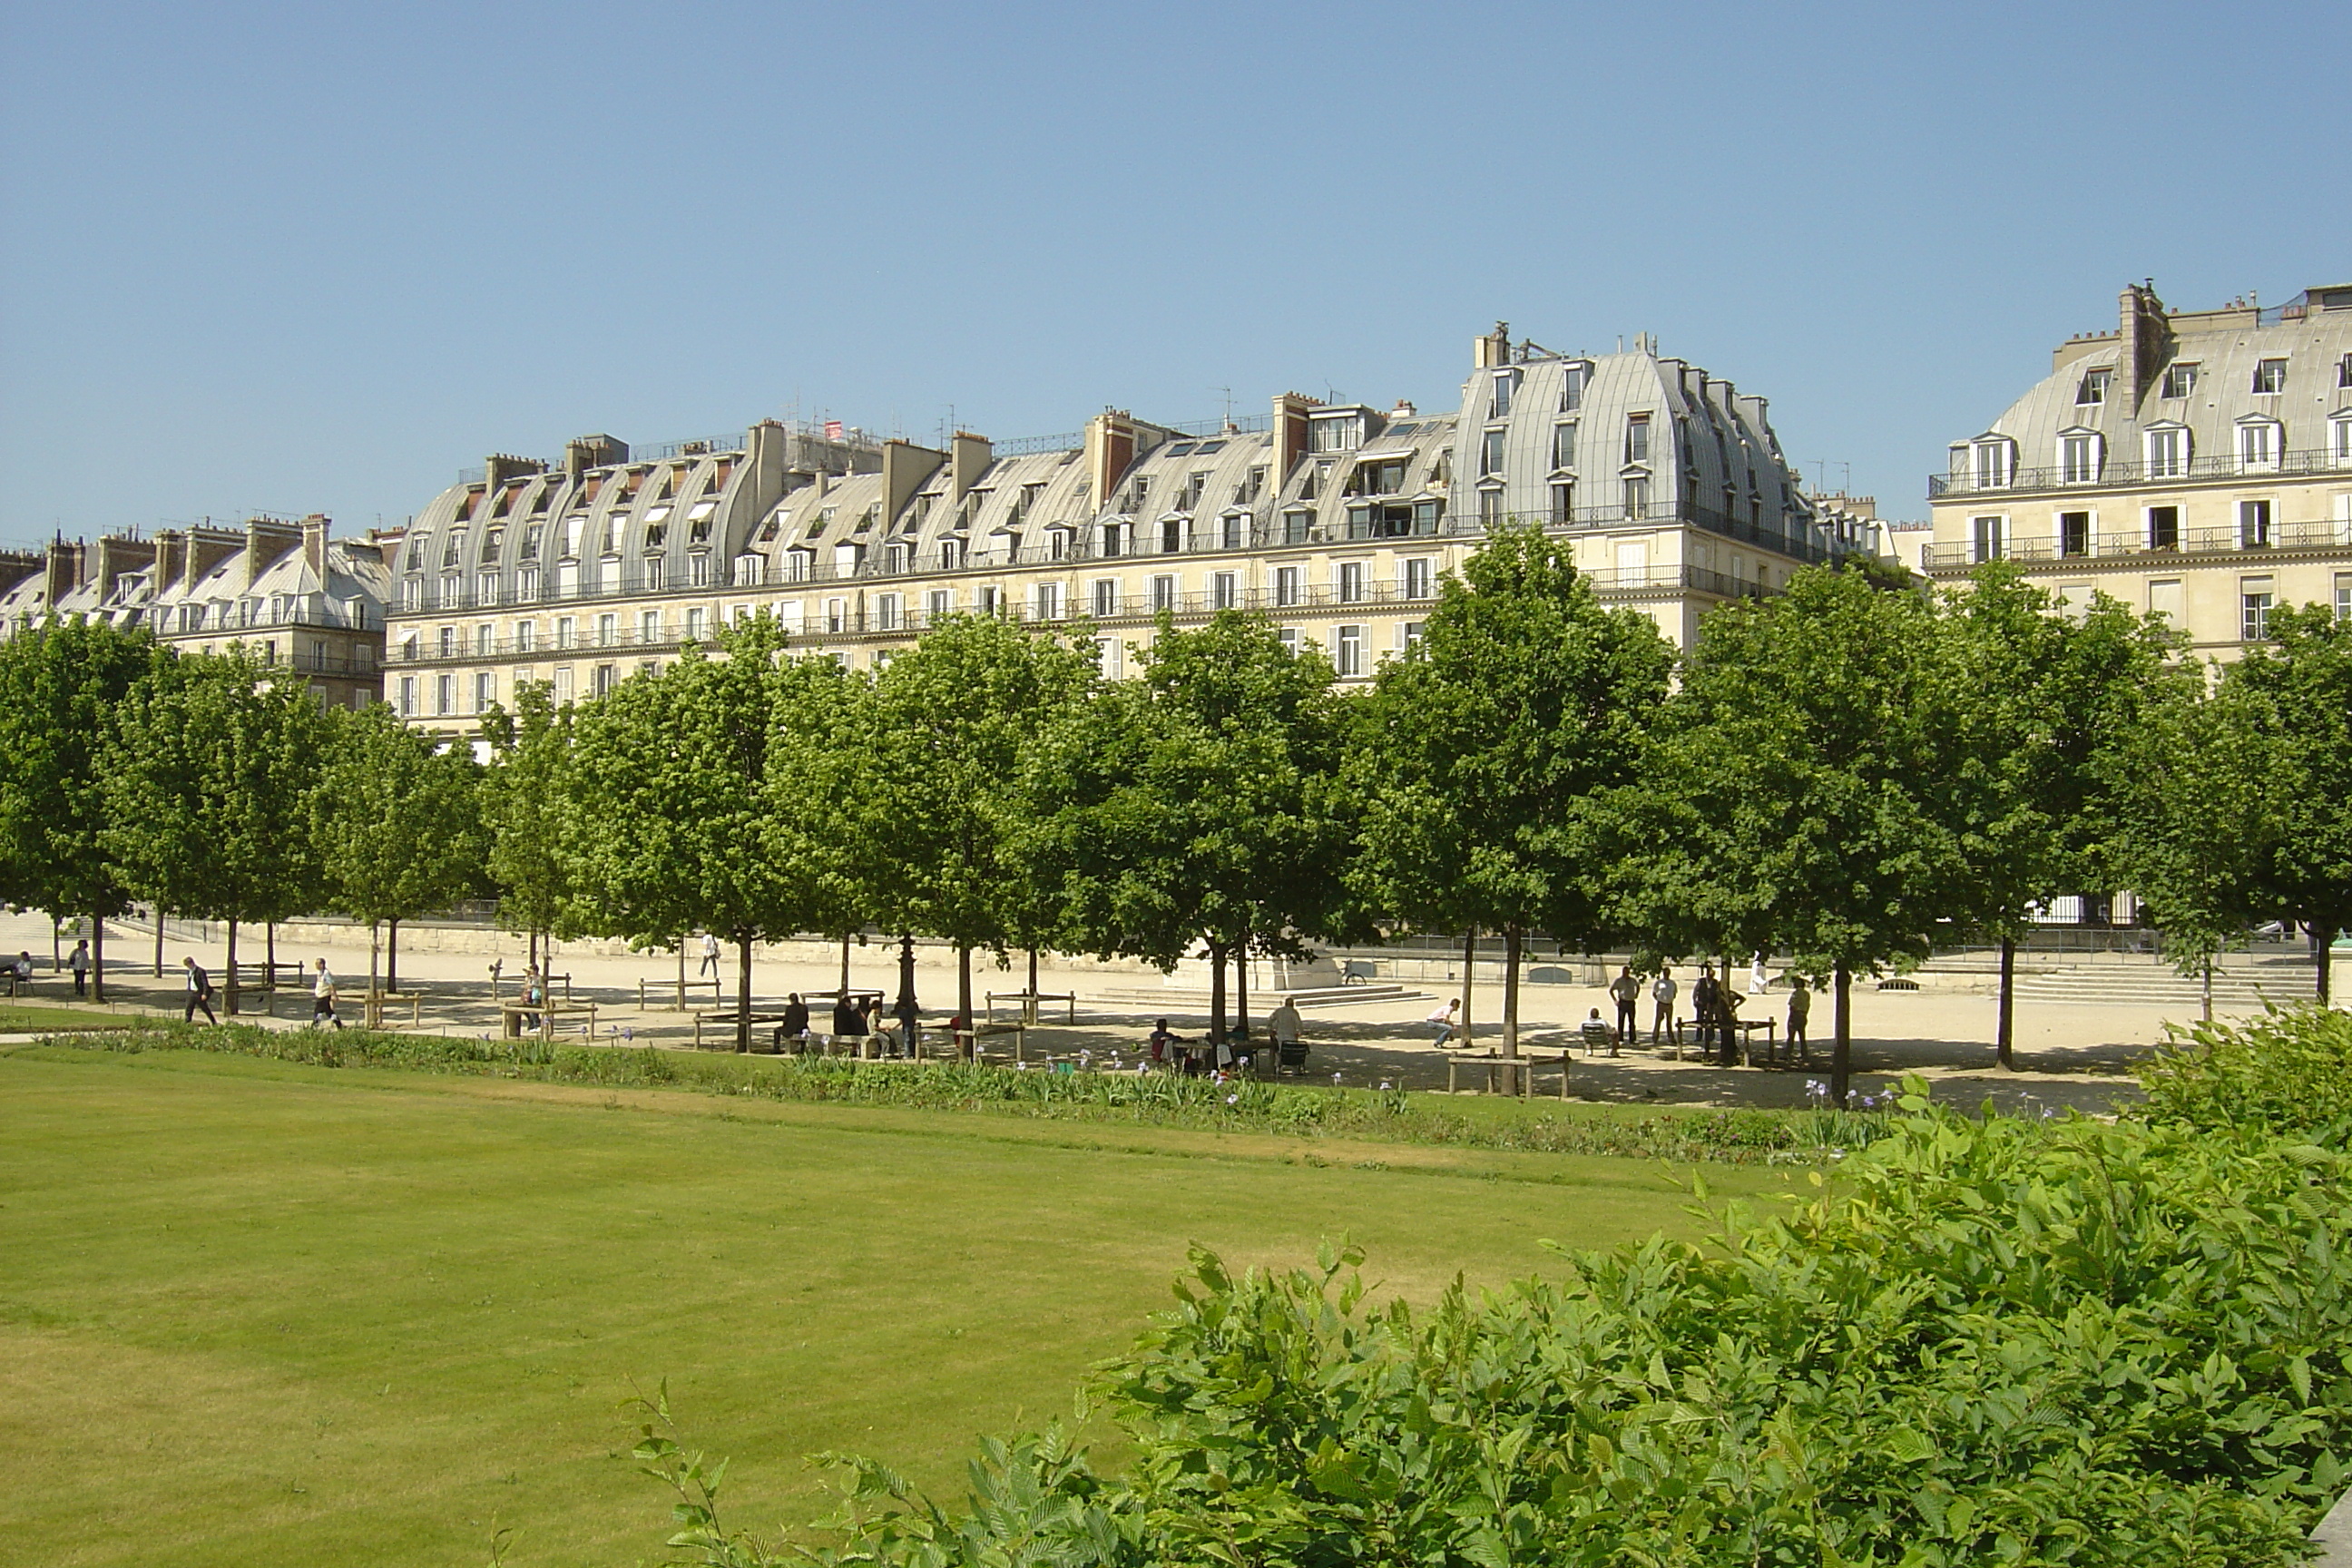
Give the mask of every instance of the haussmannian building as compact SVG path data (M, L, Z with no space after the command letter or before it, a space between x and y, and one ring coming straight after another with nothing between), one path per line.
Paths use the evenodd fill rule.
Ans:
M2227 658L2264 636L2268 613L2276 605L2322 603L2352 616L2352 286L2312 288L2278 308L2241 301L2195 313L2168 310L2148 285L2122 290L2118 331L2074 336L2053 351L2052 370L1979 434L1951 445L1948 469L1928 481L1934 531L1916 563L1936 579L1955 579L1995 556L2018 562L2063 605L2082 605L2097 590L2139 610L2164 614L2204 657Z
M1640 341L1632 352L1570 355L1512 341L1504 327L1479 339L1458 407L1437 413L1276 395L1266 416L1189 429L1106 410L1073 434L1003 444L959 431L940 450L840 427L761 423L738 435L636 451L605 435L572 441L561 463L495 456L429 502L391 552L384 699L418 724L463 732L524 681L547 680L558 700L590 699L734 620L771 612L798 648L874 667L943 616L972 612L1060 625L1097 640L1107 674L1123 675L1163 610L1187 625L1230 607L1266 612L1288 643L1318 646L1350 683L1417 639L1442 578L1500 521L1531 520L1567 538L1605 602L1640 608L1682 646L1709 606L1777 590L1801 565L1876 545L1874 523L1818 508L1801 490L1768 424L1764 401Z
M185 652L225 652L236 645L268 666L295 671L321 700L336 706L362 707L380 698L387 580L383 550L375 539L333 539L330 519L315 514L299 520L254 516L240 528L199 524L83 541L55 540L43 552L0 554L0 638L57 617L148 628L161 640Z

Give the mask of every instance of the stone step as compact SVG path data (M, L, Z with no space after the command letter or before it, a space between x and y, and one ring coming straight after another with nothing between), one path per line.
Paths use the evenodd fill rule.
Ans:
M1302 1008L1390 1004L1426 999L1429 994L1401 984L1370 983L1301 989L1294 991L1251 992L1249 997L1253 1016L1260 1016L1285 999ZM1189 1011L1205 1011L1213 998L1208 990L1179 987L1112 987L1098 994L1106 1003L1121 1004L1133 1003L1145 1009L1155 1004ZM1226 993L1229 1007L1234 999L1233 992Z

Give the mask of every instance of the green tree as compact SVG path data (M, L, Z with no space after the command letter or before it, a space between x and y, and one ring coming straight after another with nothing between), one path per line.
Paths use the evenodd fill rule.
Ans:
M448 744L402 722L386 704L327 711L331 742L319 796L317 838L327 896L344 912L373 928L389 921L396 936L398 921L445 908L483 882L486 843L481 815L481 772L464 742ZM372 940L370 993L377 990L376 954ZM395 946L385 984L397 990Z
M105 767L111 818L101 837L124 868L126 884L164 910L227 922L226 995L232 1015L239 1003L236 945L239 923L275 922L317 906L322 868L314 830L328 721L302 680L272 671L235 647L228 655L180 658L157 665L153 679L134 688L118 710Z
M487 833L488 875L499 896L499 920L508 930L526 932L530 962L539 962L543 941L571 930L572 882L563 852L570 817L563 791L572 740L573 708L555 705L547 681L518 682L513 712L496 707L482 720L482 731L491 748L491 762L482 783L482 815Z
M1941 916L1960 904L1971 883L1966 855L1933 791L1950 765L1949 685L1938 668L1933 611L1916 594L1878 591L1860 574L1817 567L1795 574L1785 595L1710 611L1636 785L1617 795L1627 917L1669 952L1788 951L1802 976L1832 980L1836 1005L1831 1091L1843 1103L1851 1073L1851 979L1899 961L1926 959Z
M94 997L104 1001L104 921L127 910L131 890L108 837L114 799L103 786L106 738L112 716L169 657L148 636L79 619L54 621L0 642L0 898L16 904L91 921Z
M848 818L856 840L845 851L887 928L947 941L958 952L960 1016L972 1020L971 954L1038 936L1042 921L1014 847L1032 801L1025 776L1042 742L1095 689L1099 677L1093 656L1052 633L1034 632L997 616L961 616L941 620L879 672L863 712L864 733L845 737L840 755L857 759L865 776L851 783L858 804Z
M1573 564L1573 543L1531 529L1497 531L1444 583L1420 644L1380 670L1351 764L1364 812L1354 879L1373 907L1405 923L1499 930L1506 941L1503 1053L1517 1056L1518 973L1526 937L1538 929L1589 950L1614 936L1617 902L1603 873L1608 818L1602 807L1639 764L1643 734L1665 699L1673 651L1646 616L1602 608Z
M1303 957L1310 942L1350 935L1361 922L1343 877L1353 825L1341 783L1347 718L1329 664L1317 652L1292 653L1265 617L1228 610L1198 628L1180 629L1163 614L1137 679L1112 684L1059 738L1052 781L1036 788L1032 843L1050 843L1071 941L1099 954L1139 957L1170 970L1198 945L1209 955L1213 1038L1227 1036L1227 961L1243 965L1237 1031L1246 1037L1246 963L1251 956Z
M764 615L719 635L716 658L692 647L659 675L638 674L577 713L568 773L566 847L577 910L587 930L625 937L638 947L663 944L697 927L725 933L739 948L737 1049L750 1050L754 944L813 929L822 922L800 866L778 858L770 825L772 770L779 765L772 714L783 638L772 618Z
M2302 923L2315 943L2316 995L2329 1000L2329 951L2336 935L2352 926L2352 623L2338 619L2328 605L2313 605L2272 611L2265 642L2254 646L2223 673L2220 702L2262 752L2266 771L2253 784L2268 830L2258 871L2260 896L2269 914Z
M2013 563L1994 561L1943 598L1937 625L1952 727L1948 738L1952 761L1934 789L1971 870L1964 913L1970 927L1997 940L2001 954L1995 1048L2000 1066L2013 1066L2013 982L2016 942L2030 931L2032 911L2059 896L2116 884L2111 848L2118 805L2107 790L2112 758L2136 742L2154 682L2175 638L2105 594L2069 616Z

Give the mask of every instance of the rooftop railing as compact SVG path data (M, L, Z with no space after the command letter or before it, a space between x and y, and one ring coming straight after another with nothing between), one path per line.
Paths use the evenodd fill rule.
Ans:
M2304 549L2352 549L2352 522L2321 520L2272 524L2266 532L2250 534L2237 528L2212 528L2179 531L2171 542L2152 544L2144 534L2101 534L2084 542L2084 548L2069 550L2054 540L2007 540L1996 548L1981 548L1974 541L1922 545L1923 566L1929 571L1961 571L1996 558L2033 564L2157 554L2192 555L2231 555Z

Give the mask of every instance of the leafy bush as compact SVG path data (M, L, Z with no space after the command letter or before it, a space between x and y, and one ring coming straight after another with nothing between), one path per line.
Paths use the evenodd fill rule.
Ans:
M1057 1430L990 1443L972 1462L973 1494L955 1508L918 1496L883 1465L852 1458L832 1545L789 1552L824 1564L1379 1564L1637 1563L1649 1564L2285 1563L2345 1479L2344 1445L2352 1433L2352 1156L2236 1129L1963 1118L1927 1104L1916 1086L1886 1137L1845 1167L1846 1181L1774 1218L1727 1214L1707 1247L1663 1240L1570 1256L1570 1276L1475 1298L1457 1286L1429 1312L1367 1304L1353 1253L1326 1253L1318 1269L1239 1277L1197 1251L1181 1303L1094 1387L1138 1453L1125 1477L1097 1476ZM714 1472L649 1421L640 1459L682 1493L675 1546L707 1564L754 1565L783 1559L720 1522Z
M779 1100L995 1112L1049 1119L1423 1143L1492 1150L1731 1163L1832 1163L1879 1135L1886 1118L1870 1112L1737 1110L1654 1113L1624 1118L1587 1112L1528 1112L1499 1119L1462 1115L1434 1097L1240 1080L1226 1083L1157 1073L1013 1071L953 1063L900 1064L811 1057L768 1058L625 1047L593 1047L358 1030L270 1030L253 1026L198 1026L167 1021L140 1026L96 1042L60 1037L50 1043L126 1052L180 1048L245 1055L329 1067L368 1067L511 1077L607 1087L676 1087L709 1094Z
M2133 1113L2152 1122L2212 1129L2252 1124L2340 1149L2352 1141L2352 1015L2313 1004L2288 1009L2270 1006L2263 1016L2241 1025L2209 1023L2173 1032L2141 1074L2147 1101Z

